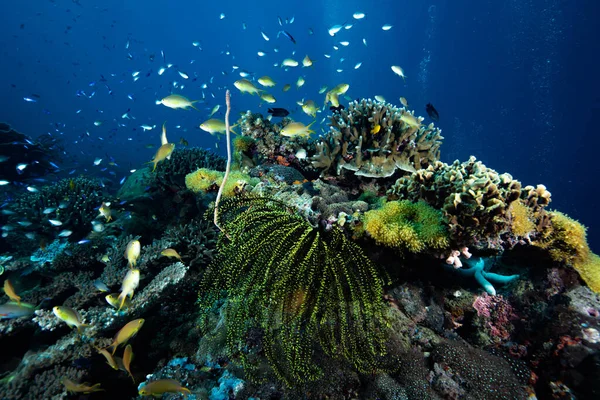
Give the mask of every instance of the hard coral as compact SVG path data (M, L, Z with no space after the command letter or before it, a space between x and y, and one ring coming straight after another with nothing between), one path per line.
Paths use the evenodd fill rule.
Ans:
M9 224L14 227L14 233L23 234L36 240L31 240L29 245L25 246L27 250L37 247L41 238L52 240L58 237L59 232L66 230L73 231L69 239L80 239L91 231L91 223L98 215L98 208L103 202L110 201L105 195L99 181L83 177L63 179L51 185L44 186L37 193L25 192L16 198L9 207L14 213L9 216ZM60 220L60 225L49 223L49 220Z
M432 359L443 367L443 371L451 369L455 376L455 380L466 393L465 398L470 399L502 400L509 399L521 399L525 400L527 396L520 383L507 362L503 359L488 353L486 351L474 348L465 343L444 340L443 342L435 346L432 355Z
M522 189L520 182L513 179L510 174L500 174L471 157L468 161L461 163L457 161L450 165L438 162L409 176L401 177L388 192L388 199L404 199L413 201L422 200L436 208L442 210L448 223L452 241L458 247L497 247L502 244L511 247L515 240L509 240L531 228L530 224L523 219L523 210L518 204L513 210L516 215L511 214L510 205L520 198L523 206L527 206L530 211L524 211L527 219L538 228L545 217L544 207L549 203L550 193L540 184L537 189L530 186Z
M428 166L439 159L439 148L442 140L441 131L432 124L426 127L419 125L422 119L418 120L404 108L397 108L390 104L364 99L360 101L350 102L347 109L335 112L331 118L331 129L320 142L316 144L317 152L311 159L313 167L321 170L321 175L340 175L343 169L353 171L354 175L373 178L391 177L398 170L411 172ZM418 126L406 122L407 114L411 120L418 121Z
M411 203L410 201L392 201L386 203L382 208L366 212L363 219L364 229L377 242L386 246L413 253L419 253L429 249L445 249L449 246L448 234L442 223L442 214L424 202Z

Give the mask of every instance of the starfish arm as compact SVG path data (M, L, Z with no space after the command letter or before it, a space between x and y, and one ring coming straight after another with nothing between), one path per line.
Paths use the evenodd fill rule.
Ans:
M477 270L475 273L475 278L479 284L483 287L486 292L491 295L494 296L496 295L496 291L492 284L487 280L482 272L482 270Z
M484 270L483 275L483 276L488 280L498 283L507 283L512 281L518 278L520 276L518 275L500 275L500 274L485 272Z

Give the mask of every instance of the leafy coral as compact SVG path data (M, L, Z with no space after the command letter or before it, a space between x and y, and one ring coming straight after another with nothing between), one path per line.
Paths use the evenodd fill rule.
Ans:
M314 227L301 217L293 213L281 202L267 198L253 197L235 197L223 201L219 207L219 223L229 239L223 237L218 246L218 254L205 275L200 289L200 303L203 310L208 312L222 294L222 290L227 291L228 347L232 354L239 354L250 371L246 335L255 327L262 331L264 353L277 376L290 386L315 379L322 373L313 355L319 346L327 355L346 358L361 371L371 372L377 369L377 358L384 353L384 329L382 300L382 282L374 266L357 245L349 242L338 228L327 232Z
M521 183L506 173L500 174L472 157L468 161L461 163L457 161L449 165L438 161L426 168L417 171L409 176L401 177L388 192L388 198L415 201L422 200L437 209L441 209L448 223L452 241L459 246L495 246L508 236L522 234L531 227L523 218L519 219L525 211L529 220L537 227L541 225L546 216L545 207L550 203L550 194L543 185L521 187ZM519 215L511 214L510 205L518 199L530 210L525 210L517 205L512 211L521 211Z
M378 243L404 251L415 253L423 252L427 249L443 249L449 246L448 234L443 224L442 213L422 201L415 203L406 200L386 202L382 208L366 212L363 219L364 229Z

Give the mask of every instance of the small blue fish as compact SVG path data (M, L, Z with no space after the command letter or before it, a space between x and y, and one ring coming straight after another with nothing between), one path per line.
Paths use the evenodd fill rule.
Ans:
M107 292L110 290L105 283L100 280L101 279L96 279L93 283L96 288L97 289L101 292Z

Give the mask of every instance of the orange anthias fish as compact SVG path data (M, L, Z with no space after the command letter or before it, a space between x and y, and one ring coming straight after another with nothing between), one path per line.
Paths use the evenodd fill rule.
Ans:
M100 391L104 391L104 389L100 388L100 383L95 384L90 386L90 383L76 383L64 377L61 381L67 391L73 393L81 393L86 394Z
M166 159L170 156L174 149L175 145L174 143L169 143L162 145L157 151L154 157L154 159L150 162L154 164L153 171L155 170L158 163Z
M144 319L140 318L129 322L114 336L113 343L107 348L112 349L111 353L114 354L118 346L125 343L134 336L136 335L143 325Z
M17 295L11 282L7 279L4 283L4 290L7 296L13 301L17 302L18 306L19 305L21 304L21 297Z
M132 379L134 384L135 384L135 380L131 372L130 368L133 358L132 345L128 344L125 349L123 355L123 360L122 358L124 368L128 374L129 374Z

